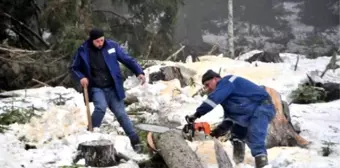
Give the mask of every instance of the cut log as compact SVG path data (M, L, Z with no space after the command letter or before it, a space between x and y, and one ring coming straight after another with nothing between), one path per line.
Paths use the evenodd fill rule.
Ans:
M78 146L78 152L73 162L76 163L81 159L84 158L85 160L85 164L86 166L97 167L103 167L114 166L118 164L116 151L112 142L108 140L92 140L94 141L89 141L81 143Z
M181 87L183 87L187 86L187 85L183 76L182 76L180 68L172 66L165 66L167 67L162 67L159 72L155 72L150 74L149 77L150 80L149 81L150 85L153 82L161 80L165 81L169 81L174 79L178 79L180 81Z
M218 164L218 168L232 168L233 166L226 152L223 148L223 147L220 143L215 137L214 139L214 146L216 158Z
M270 124L268 128L268 134L266 140L266 147L269 148L277 146L295 146L306 147L309 143L309 142L298 134L295 130L293 126L290 121L289 122L290 117L287 118L286 115L290 115L288 111L284 112L283 107L283 103L278 92L272 88L266 87L266 91L270 94L273 103L275 107L276 113L275 117L274 118ZM290 110L288 109L285 107L286 110Z
M262 52L260 53L254 54L253 56L245 60L246 61L251 63L255 61L258 61L270 63L270 62L274 63L278 63L283 62L283 61L279 55L279 53L266 52Z
M156 147L159 153L162 157L169 168L202 168L204 167L200 159L196 154L189 146L180 133L179 133L175 131L167 131L167 132L154 136L153 138L155 142Z

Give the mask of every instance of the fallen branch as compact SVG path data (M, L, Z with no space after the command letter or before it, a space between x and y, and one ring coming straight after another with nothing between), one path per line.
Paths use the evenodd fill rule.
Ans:
M166 59L167 61L172 59L173 57L177 56L178 53L182 51L185 47L185 45L183 45L183 46L171 55Z
M46 83L40 81L33 78L32 81L36 82L43 85L47 87L49 87L51 86Z
M217 48L217 47L216 43L215 45L213 45L211 49L207 54L207 55L211 55Z
M36 50L37 48L27 37L20 32L13 28L10 29L15 32L17 34L31 47Z
M68 72L67 72L63 74L49 80L45 82L43 82L44 84L43 85L47 84L48 86L48 83L52 82L61 78L68 74ZM33 88L40 86L38 85L40 84L33 86Z
M48 48L50 47L48 43L42 39L42 37L30 28L25 24L19 20L12 16L7 13L3 12L1 13L8 18L13 20L17 22L20 25L30 32L40 41Z
M299 58L300 54L299 56L298 54L297 59L294 70L295 72L297 69L297 67L299 62Z
M205 90L203 86L202 88L201 88L192 95L192 97L194 97L199 94L199 95L203 96L205 94Z
M340 66L336 64L337 60L336 58L336 54L333 54L332 59L331 57L330 61L325 68L325 69L321 75L320 77L322 78L329 69L333 69L334 70L340 67Z
M60 56L62 57L57 58L46 65L51 65L58 61L59 61L69 56L70 55L65 54L67 55Z
M15 48L11 49L12 48L1 47L0 45L0 51L4 51L14 53L19 53L17 52L26 53L45 53L53 51L51 50L41 50L43 51L35 50L28 50Z

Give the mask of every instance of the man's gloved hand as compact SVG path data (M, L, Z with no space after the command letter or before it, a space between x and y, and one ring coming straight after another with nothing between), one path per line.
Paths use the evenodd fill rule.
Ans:
M226 135L227 133L233 125L233 122L230 120L225 120L220 124L219 124L215 129L211 131L210 136L218 138L218 137Z
M186 116L186 120L191 123L193 123L198 117L194 114Z
M219 126L217 127L213 130L211 131L210 136L217 138L226 134L228 130L224 130L220 127Z

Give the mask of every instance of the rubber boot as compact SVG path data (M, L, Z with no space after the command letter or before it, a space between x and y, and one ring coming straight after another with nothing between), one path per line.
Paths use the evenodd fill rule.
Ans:
M255 168L262 168L267 165L268 165L268 162L267 155L258 155L260 156L256 156L255 159L255 166L256 164Z
M245 145L244 141L240 140L241 139L234 138L233 140L232 138L233 150L233 159L236 165L237 164L242 163L244 161L245 153Z

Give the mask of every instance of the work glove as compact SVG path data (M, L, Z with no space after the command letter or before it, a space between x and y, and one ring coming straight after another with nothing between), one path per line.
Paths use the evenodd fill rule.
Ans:
M228 132L224 130L219 127L218 127L216 128L215 129L211 131L210 136L217 138L226 134Z
M186 116L186 120L191 123L193 123L198 117L194 114L190 115L188 115Z
M233 125L233 122L229 120L225 120L220 124L219 124L215 129L211 131L210 136L218 138L218 137L226 135L227 133Z

